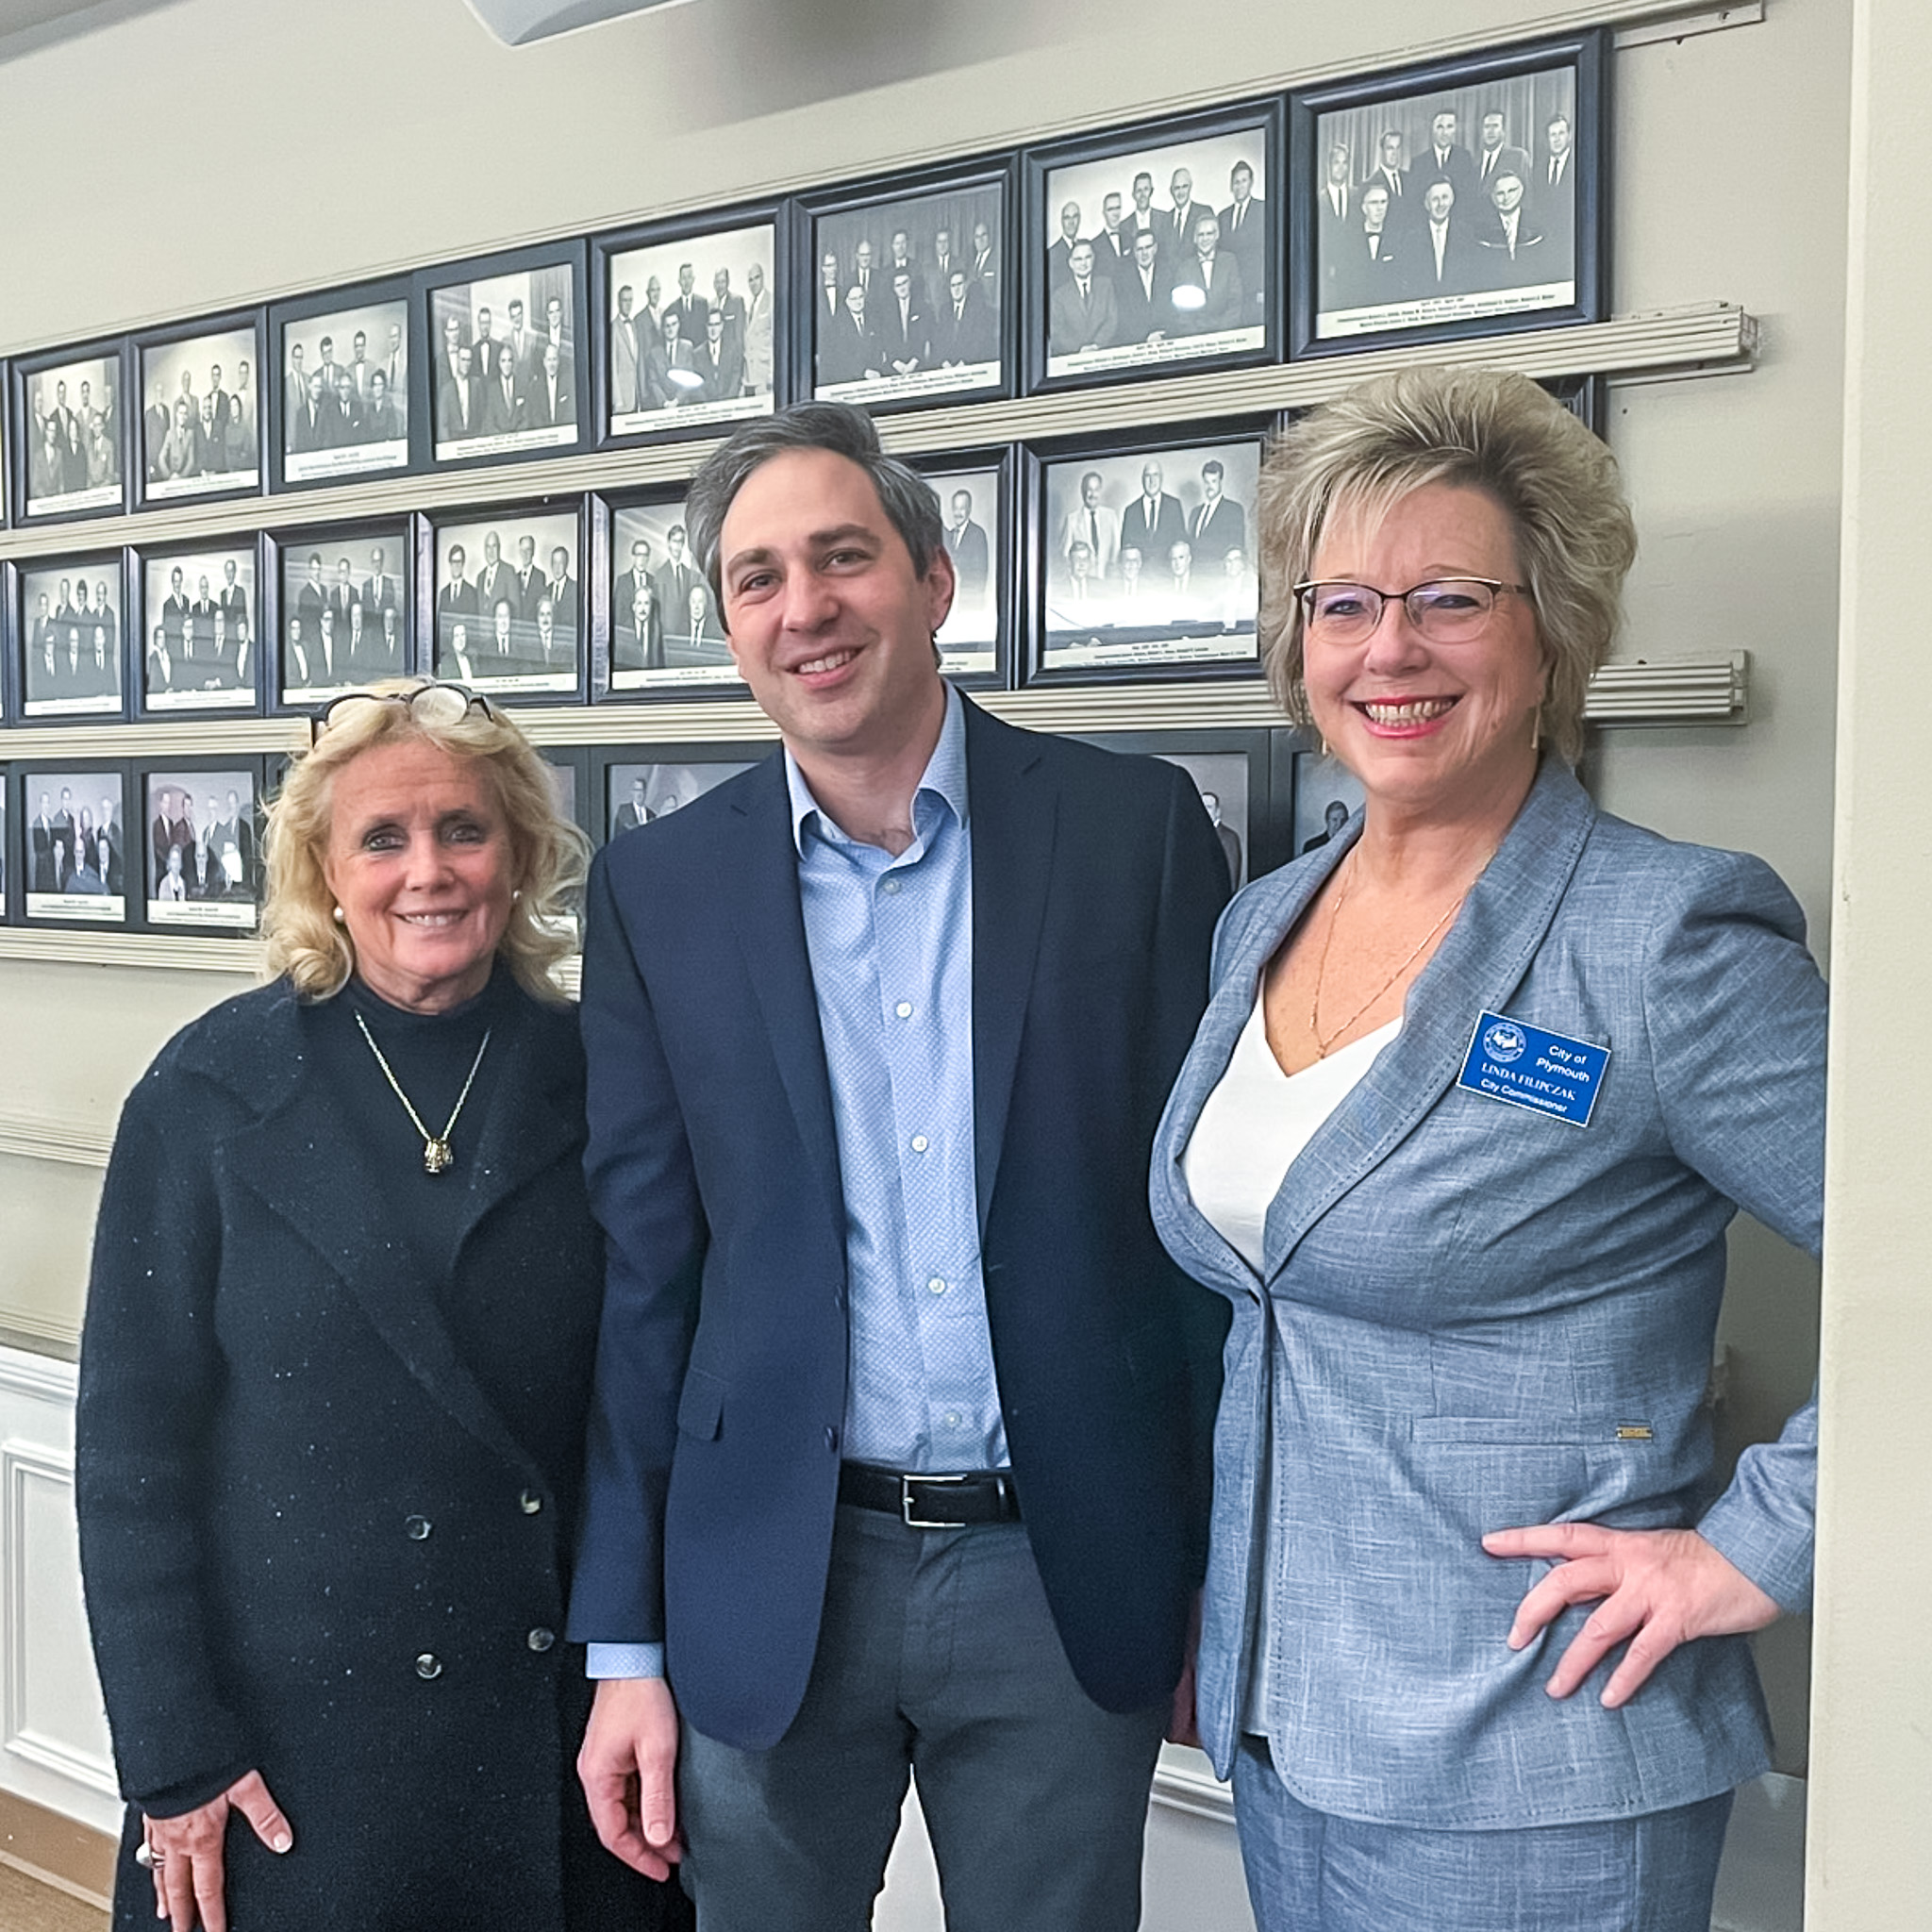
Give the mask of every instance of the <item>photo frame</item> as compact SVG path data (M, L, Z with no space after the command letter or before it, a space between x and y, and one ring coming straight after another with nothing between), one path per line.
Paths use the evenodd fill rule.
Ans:
M1027 676L1036 679L1257 675L1258 589L1251 543L1251 523L1264 441L1262 425L1233 434L1220 423L1186 436L1155 441L1114 440L1033 458L1030 603L1035 643Z
M408 675L415 666L414 541L407 518L291 532L271 542L271 586L275 644L270 675L277 708L312 708L359 685Z
M608 500L608 650L604 691L610 697L682 695L714 697L746 691L732 656L714 593L687 543L684 491L673 490Z
M15 905L19 895L18 878L19 866L14 855L10 835L12 827L11 807L12 791L10 767L0 763L0 924L11 924L15 916Z
M585 243L574 242L527 248L417 273L414 299L424 343L430 461L434 468L558 454L586 446L591 370Z
M123 720L129 711L125 643L127 634L124 555L116 551L49 559L27 559L16 566L8 599L13 612L13 648L18 666L16 716L37 724L74 720L96 724Z
M264 881L262 832L265 793L263 766L260 758L217 755L202 758L144 762L135 770L135 791L140 809L138 856L139 888L126 894L140 908L140 923L148 930L250 936L258 928Z
M1011 393L1018 313L1007 250L1014 201L1011 162L998 160L971 170L927 173L801 202L806 242L793 284L800 346L801 391L877 411Z
M584 499L574 497L447 513L425 524L435 626L425 650L432 675L493 697L527 702L582 702L587 691L587 610L582 575L588 520Z
M957 587L952 608L937 637L943 675L961 684L983 686L1005 682L1012 660L1013 613L1012 607L1015 455L1008 449L915 459L915 464L939 497L946 551L953 565Z
M263 414L261 386L263 325L260 311L246 311L135 338L131 353L140 414L134 469L137 499L145 508L176 501L255 495L262 490Z
M773 749L769 741L741 743L657 744L605 748L596 755L591 837L599 847L674 812L760 761Z
M1028 387L1038 390L1270 359L1276 356L1283 279L1279 223L1281 108L1263 102L1031 150L1025 157Z
M1607 314L1609 178L1607 28L1303 92L1290 98L1291 175L1298 186L1291 211L1291 358L1599 320Z
M127 924L126 879L131 843L127 835L128 768L123 761L39 759L16 764L14 799L20 831L22 919L27 924L95 929Z
M1206 727L1178 731L1158 730L1074 734L1106 749L1152 756L1188 771L1214 825L1233 891L1279 867L1291 854L1291 810L1283 777L1288 768L1285 753L1300 737L1288 727Z
M123 513L127 498L126 353L124 341L115 339L16 360L10 365L9 467L15 526Z
M340 482L404 473L425 461L421 338L413 326L412 287L407 276L322 292L271 307L266 327L277 377L270 386L270 445L273 484L276 490L318 488Z
M247 712L258 708L262 682L260 539L253 534L136 554L133 587L140 594L141 626L130 651L130 662L139 666L140 710L144 717Z
M1301 857L1328 843L1365 801L1359 781L1334 758L1317 750L1305 749L1294 752L1291 857Z
M591 253L591 301L597 320L595 412L599 441L607 447L718 432L741 421L771 412L780 396L789 396L788 331L789 252L775 206L636 229L594 242Z

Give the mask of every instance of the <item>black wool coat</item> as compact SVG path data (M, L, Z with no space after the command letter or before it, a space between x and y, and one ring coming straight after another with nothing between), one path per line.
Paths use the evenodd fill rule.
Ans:
M583 1061L573 1016L517 994L493 1037L494 1095L448 1179L468 1195L450 1283L426 1282L392 1219L382 1174L312 1055L321 1012L280 984L227 1001L166 1046L125 1108L100 1208L81 1360L77 1477L84 1588L129 1822L117 1885L117 1924L154 1924L151 1880L130 1861L142 1810L178 1814L257 1767L291 1823L295 1848L277 1858L236 1818L226 1839L230 1920L245 1927L646 1927L682 1916L680 1899L626 1873L591 1838L571 1768L589 1702L581 1650L560 1641L604 1259L581 1180ZM441 1308L469 1308L470 1357L460 1357Z

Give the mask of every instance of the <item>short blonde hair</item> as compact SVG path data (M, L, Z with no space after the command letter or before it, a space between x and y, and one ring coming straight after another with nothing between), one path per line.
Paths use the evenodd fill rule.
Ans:
M522 987L540 999L560 1000L551 970L573 951L574 894L584 875L589 841L558 810L549 768L507 715L474 703L454 723L425 722L409 704L341 704L309 751L296 758L266 814L265 844L267 889L261 924L271 974L288 976L304 999L322 1001L341 991L355 968L354 947L346 928L337 921L323 865L331 831L333 785L336 774L369 749L416 740L431 743L456 758L479 762L505 821L512 858L513 906L499 948ZM367 687L361 695L377 698L409 696L433 680L394 678Z
M1621 621L1622 584L1637 551L1635 528L1612 453L1579 419L1526 376L1500 371L1424 366L1369 380L1296 421L1276 440L1262 469L1257 495L1261 654L1274 695L1296 723L1310 724L1303 674L1302 611L1291 587L1310 577L1324 528L1341 508L1385 515L1411 491L1434 482L1480 489L1508 515L1549 674L1540 719L1541 736L1573 764L1582 752L1584 705L1591 677L1607 657Z

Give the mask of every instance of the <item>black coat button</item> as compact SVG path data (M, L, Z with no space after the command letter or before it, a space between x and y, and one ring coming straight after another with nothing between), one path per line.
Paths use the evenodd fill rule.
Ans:
M527 1515L534 1515L540 1512L543 1506L541 1496L536 1492L526 1489L520 1494L519 1503L521 1510Z
M526 1640L530 1651L541 1654L547 1652L554 1646L556 1640L554 1632L542 1626L536 1626L529 1631Z
M421 1679L433 1680L441 1675L443 1668L441 1659L433 1654L425 1652L415 1658L415 1670Z
M405 1528L407 1536L413 1541L426 1540L431 1535L432 1525L428 1519L419 1514L412 1514L406 1519Z

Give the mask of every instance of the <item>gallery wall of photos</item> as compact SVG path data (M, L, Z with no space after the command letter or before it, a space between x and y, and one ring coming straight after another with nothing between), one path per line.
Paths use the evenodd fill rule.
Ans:
M678 735L679 706L749 703L683 524L684 477L716 438L795 399L840 398L889 418L938 494L959 592L939 641L947 675L980 691L1258 682L1252 507L1274 409L1152 422L1108 403L1153 381L1603 322L1608 311L1607 38L1598 30L1161 121L480 258L14 358L5 368L5 568L0 582L0 889L6 924L245 939L258 923L261 812L280 762L225 722L295 716L364 681L416 672L457 680L515 706L658 718L654 731L548 750L565 806L598 841L684 805L768 749L768 733ZM1174 759L1196 776L1237 882L1325 838L1347 783L1311 759L1293 732L1261 726L1091 734ZM1042 398L1041 434L920 451L918 430L974 404ZM158 722L199 725L192 754L97 755ZM412 480L475 474L477 486L438 482L425 508L397 508ZM593 486L558 492L558 458L594 464ZM169 512L192 508L194 534L146 541ZM661 449L628 488L611 457ZM542 464L542 488L516 497L513 466ZM1062 428L1048 404L1068 394L1091 399ZM1598 387L1577 378L1562 393L1588 415Z

